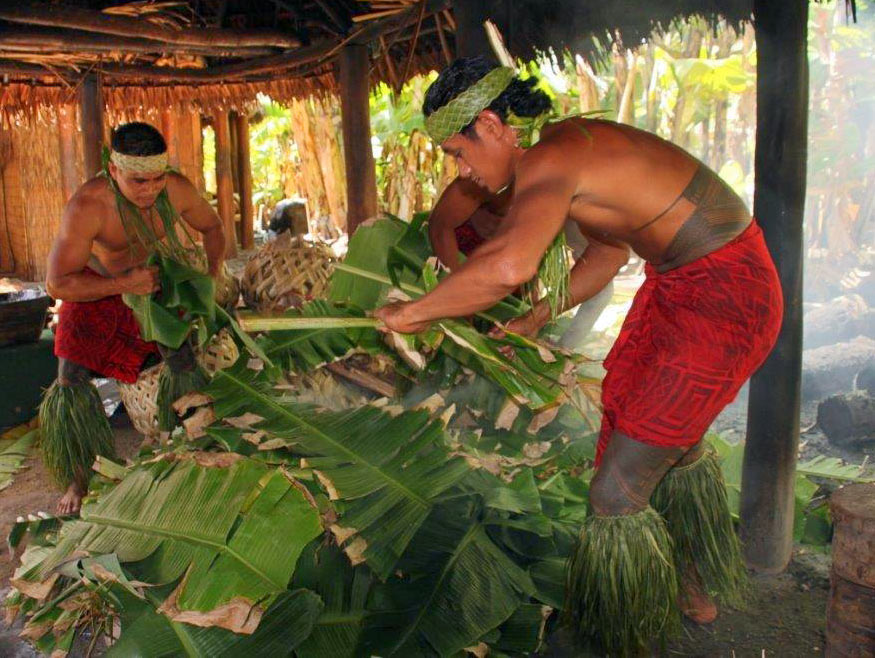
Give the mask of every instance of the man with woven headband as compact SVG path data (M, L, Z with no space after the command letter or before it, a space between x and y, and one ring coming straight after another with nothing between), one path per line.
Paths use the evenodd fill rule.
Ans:
M55 340L55 353L59 360L58 379L45 395L41 411L45 463L59 485L67 489L57 508L60 515L78 513L95 454L112 454L111 433L98 395L90 380L95 374L134 383L146 358L157 351L155 344L142 341L136 319L121 298L122 293L149 294L159 289L157 268L144 267L150 248L142 233L160 241L171 239L156 207L156 200L165 193L170 206L185 224L201 234L210 274L215 277L222 266L225 239L220 219L187 178L168 169L167 146L160 132L146 123L127 123L113 130L108 170L83 184L67 203L48 262L47 289L52 298L62 300ZM123 204L132 204L144 224L138 232L119 214Z
M738 602L746 578L716 457L701 442L705 430L772 349L782 319L782 292L760 229L742 202L718 176L682 149L631 126L576 117L545 125L537 120L547 106L531 80L520 81L511 69L492 66L483 59L461 59L443 71L427 92L423 108L429 133L458 164L460 175L495 193L512 185L514 195L497 232L428 294L412 302L387 305L376 312L390 330L417 333L438 318L467 316L489 307L534 276L545 253L567 220L575 221L590 243L571 271L565 309L597 294L627 261L630 248L647 261L646 277L605 365L603 416L590 495L591 512L568 563L566 617L580 639L614 655L639 652L678 626L679 610L702 624L715 619L713 595L730 604ZM543 299L530 313L508 324L509 330L534 336L552 313ZM527 132L526 123L539 131L540 141L525 149L534 128Z

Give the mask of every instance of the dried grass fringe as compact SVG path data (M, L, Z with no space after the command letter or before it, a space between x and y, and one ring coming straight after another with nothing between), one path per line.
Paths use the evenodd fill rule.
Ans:
M638 655L656 642L664 643L667 638L679 629L680 616L677 604L677 578L672 557L673 549L672 542L664 521L651 507L636 514L606 517L593 516L588 518L581 529L578 543L568 563L565 611L566 623L570 624L579 641L602 649L610 656Z
M39 419L41 431L41 450L45 466L59 488L65 489L75 481L86 481L97 454L114 459L112 432L97 390L91 382L68 385L60 385L57 381L45 392L39 411Z
M689 465L671 469L657 487L651 498L651 505L665 520L674 544L674 556L679 578L693 568L697 571L706 592L732 607L741 607L748 582L741 555L740 544L732 523L725 484L717 455L709 449L702 457Z
M172 406L175 401L188 393L203 389L209 381L209 377L202 368L198 365L191 369L187 369L174 372L165 364L162 368L159 376L157 400L158 414L158 425L159 431L171 432L178 424L179 420Z

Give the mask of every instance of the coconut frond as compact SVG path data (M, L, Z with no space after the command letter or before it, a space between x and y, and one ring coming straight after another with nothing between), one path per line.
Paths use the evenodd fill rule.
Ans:
M612 656L635 655L662 640L679 628L679 614L676 598L678 592L672 542L664 521L651 507L633 515L588 518L581 529L578 545L568 561L566 601L564 611L568 623L581 642L593 644Z
M239 364L233 368L218 372L206 391L215 401L215 416L220 419L246 412L262 419L252 423L252 428L269 432L277 437L317 471L331 498L343 500L339 525L332 530L354 561L364 559L383 579L390 574L415 533L430 513L435 498L452 486L469 471L463 459L451 458L444 444L442 424L429 420L427 412L404 412L394 417L374 407L362 407L342 412L317 411L310 407L282 401L256 372Z
M651 505L665 520L674 545L674 559L679 578L683 579L692 569L697 573L706 592L718 596L726 603L735 607L741 605L747 582L747 578L741 554L740 544L732 523L727 494L718 459L710 450L692 464L671 469L656 488L651 498Z
M75 481L87 480L92 464L97 454L113 458L112 432L97 390L90 382L70 385L61 385L56 381L46 390L39 411L41 440L40 445L44 464L55 482L61 488L65 488Z
M39 435L39 429L30 429L19 435L10 436L5 438L9 433L0 438L0 491L11 485L15 474L21 469L25 461L30 454L34 444Z
M312 498L280 470L234 455L191 453L176 459L166 459L134 469L115 488L82 508L81 519L63 525L57 545L42 561L21 575L24 582L43 582L76 551L87 551L92 554L115 553L138 579L156 586L182 580L163 605L163 612L173 620L209 626L217 625L238 632L252 632L266 607L286 588L299 555L305 545L321 532L321 523Z

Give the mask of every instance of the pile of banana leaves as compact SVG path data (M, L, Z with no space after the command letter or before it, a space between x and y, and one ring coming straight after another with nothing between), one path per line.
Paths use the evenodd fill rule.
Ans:
M286 314L296 328L265 332L231 368L218 371L205 389L178 399L175 410L186 418L167 443L143 451L127 465L99 459L79 520L34 517L14 525L8 545L22 556L5 609L7 618L24 617L24 634L42 651L63 657L77 639L86 646L109 641L107 655L151 657L285 656L338 658L364 656L524 656L538 651L559 621L564 596L565 564L585 515L598 414L590 384L575 375L580 359L520 337L491 338L484 329L525 309L524 302L510 298L471 321L439 322L423 336L384 338L367 315L397 290L416 297L438 281L421 217L408 224L390 217L359 229L333 278L329 296ZM333 377L327 364L358 361L389 364L395 393L385 398ZM741 450L717 440L731 492L736 492ZM803 535L822 531L819 514L802 503L797 521ZM831 474L854 480L853 467L809 463L808 475ZM508 342L516 352L510 360L498 349Z
M593 408L574 375L578 359L521 337L491 338L484 333L491 319L511 318L524 304L511 298L474 321L441 322L425 335L387 340L372 324L348 327L349 318L364 318L398 288L413 297L436 284L439 275L430 264L424 225L389 218L359 229L326 300L313 301L287 317L316 319L310 328L268 332L230 368L218 371L205 389L176 401L185 422L164 445L146 450L125 466L101 458L78 520L36 518L16 524L8 541L22 555L6 605L6 617L24 616L24 634L41 650L62 655L78 642L110 642L109 656L383 656L528 655L540 648L563 603L565 561L587 510L586 470L594 453ZM389 360L396 394L388 398L359 390L315 403L295 382L349 356ZM510 340L517 355L509 360L498 349ZM356 386L336 380L335 386L351 391Z

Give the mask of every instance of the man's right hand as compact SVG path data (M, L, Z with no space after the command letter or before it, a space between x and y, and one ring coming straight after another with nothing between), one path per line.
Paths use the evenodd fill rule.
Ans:
M157 292L160 288L159 273L158 267L138 267L134 268L121 277L121 281L123 288L123 292L132 294L147 295Z

